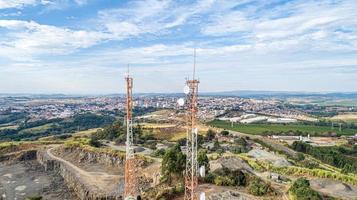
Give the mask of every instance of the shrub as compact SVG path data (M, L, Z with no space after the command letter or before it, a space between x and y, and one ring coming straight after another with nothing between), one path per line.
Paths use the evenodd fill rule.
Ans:
M234 182L230 177L226 176L217 176L214 180L215 185L220 186L234 186Z
M293 200L322 200L322 199L321 195L317 192L311 189L309 181L304 178L300 178L296 180L290 188L288 192L289 192L289 194L292 199Z
M219 133L223 136L228 136L229 135L229 131L225 130L224 130Z
M31 200L40 200L44 199L40 196L35 196L33 197L29 197L26 199Z
M152 154L153 157L157 157L162 158L165 154L165 150L163 149L157 149L159 150L155 150Z
M100 147L101 145L101 144L98 140L97 138L93 137L89 140L89 145L95 147Z
M199 150L197 159L199 167L204 166L205 166L205 172L208 173L210 167L209 162L209 160L207 156L207 151L205 150L201 150L203 149Z
M242 171L238 170L236 171L234 171L231 176L232 176L231 178L233 179L234 183L234 185L239 186L245 186L246 184L246 176Z
M271 190L270 186L263 181L258 178L252 178L254 179L250 181L248 188L249 193L250 193L256 196L262 196L270 192Z
M297 153L297 161L301 161L305 159L305 155L304 157L303 153L299 153L301 152Z
M213 184L215 180L215 175L211 173L209 173L205 176L204 181L204 182L208 183L212 183Z
M344 170L342 171L345 173L356 173L357 171L357 162L351 158L347 156L345 156L343 152L347 153L351 151L351 150L341 147L316 147L312 146L309 144L299 141L295 141L291 146L294 150L308 154L328 164L339 168Z

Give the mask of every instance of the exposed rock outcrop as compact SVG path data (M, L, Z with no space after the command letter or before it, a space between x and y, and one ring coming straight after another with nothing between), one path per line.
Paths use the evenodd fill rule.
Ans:
M227 199L232 200L252 200L252 199L240 193L231 191L227 191L222 193L212 195L207 198L207 200L229 200Z
M244 171L251 172L253 171L251 167L243 160L237 157L232 156L230 157L222 157L216 160L210 161L210 168L211 172L219 173L224 171L226 169L230 171L242 170Z
M88 182L88 178L84 181L85 177L81 174L73 167L60 160L55 159L50 156L47 151L43 150L37 152L37 161L45 167L46 171L57 171L63 178L68 188L72 189L78 197L79 199L84 200L117 200L122 199L120 192L111 192L109 193L105 191L99 189L99 187L95 187L95 184L90 185ZM98 159L92 154L87 154L83 152L83 155L90 159ZM106 158L111 162L115 163L115 159ZM94 183L97 180L93 180Z
M76 159L80 163L97 163L106 166L108 166L116 168L123 168L124 164L125 158L124 156L113 156L113 154L106 152L96 152L74 147L70 147L72 148L59 148L55 150L56 154L61 155L66 155L66 156L70 155Z

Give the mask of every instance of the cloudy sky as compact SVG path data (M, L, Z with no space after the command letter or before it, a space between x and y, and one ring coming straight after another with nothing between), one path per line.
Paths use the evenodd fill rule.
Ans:
M134 78L135 92L181 92L186 78L191 75L193 60L193 49L197 47L197 73L201 82L199 91L262 90L287 91L357 91L357 0L351 0L268 0L204 0L200 1L182 0L132 0L128 1L120 0L0 0L0 93L84 93L99 94L124 92L124 76L128 62L131 66L131 73Z

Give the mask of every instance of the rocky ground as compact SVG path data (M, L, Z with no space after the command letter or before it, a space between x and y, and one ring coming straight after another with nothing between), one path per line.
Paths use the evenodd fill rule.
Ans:
M320 192L320 193L334 197L347 200L350 199L357 199L357 187L349 185L336 181L335 181L328 179L313 179L315 180L310 180L310 184L313 189Z
M210 161L210 168L211 172L218 172L223 170L224 169L228 169L231 171L241 170L246 171L252 173L253 171L253 170L246 162L239 158L232 156L228 157L222 157L216 160Z
M242 187L229 187L217 186L210 184L201 184L199 187L199 191L204 191L207 200L256 200L261 199L256 197L255 197L247 193L246 188Z
M7 200L24 200L29 197L36 197L41 196L45 200L75 200L77 199L72 193L65 185L62 178L57 174L45 172L44 168L35 161L21 161L23 162L5 163L0 163L0 199Z
M284 167L291 166L291 163L290 163L283 157L277 154L260 149L254 149L248 152L249 157L250 156L257 159L266 161L272 163L274 166L279 167Z

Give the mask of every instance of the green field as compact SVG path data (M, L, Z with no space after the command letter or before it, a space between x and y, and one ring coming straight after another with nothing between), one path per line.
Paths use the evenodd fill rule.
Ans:
M313 136L316 135L322 136L324 135L328 136L329 131L338 135L352 135L357 134L357 129L342 129L341 133L338 129L331 130L331 127L323 126L306 125L300 124L243 124L234 124L232 127L230 122L215 120L207 124L209 125L220 128L236 131L249 134L263 135L277 134L275 135L281 134L285 135L290 132L295 132L300 131L303 135L310 134Z
M28 133L37 134L42 133L42 132L47 130L51 128L52 125L54 125L53 123L50 123L43 125L30 128L24 129L19 132L19 134L23 134Z
M341 100L337 101L322 101L315 104L317 104L323 106L346 106L348 107L353 106L357 106L357 100Z

